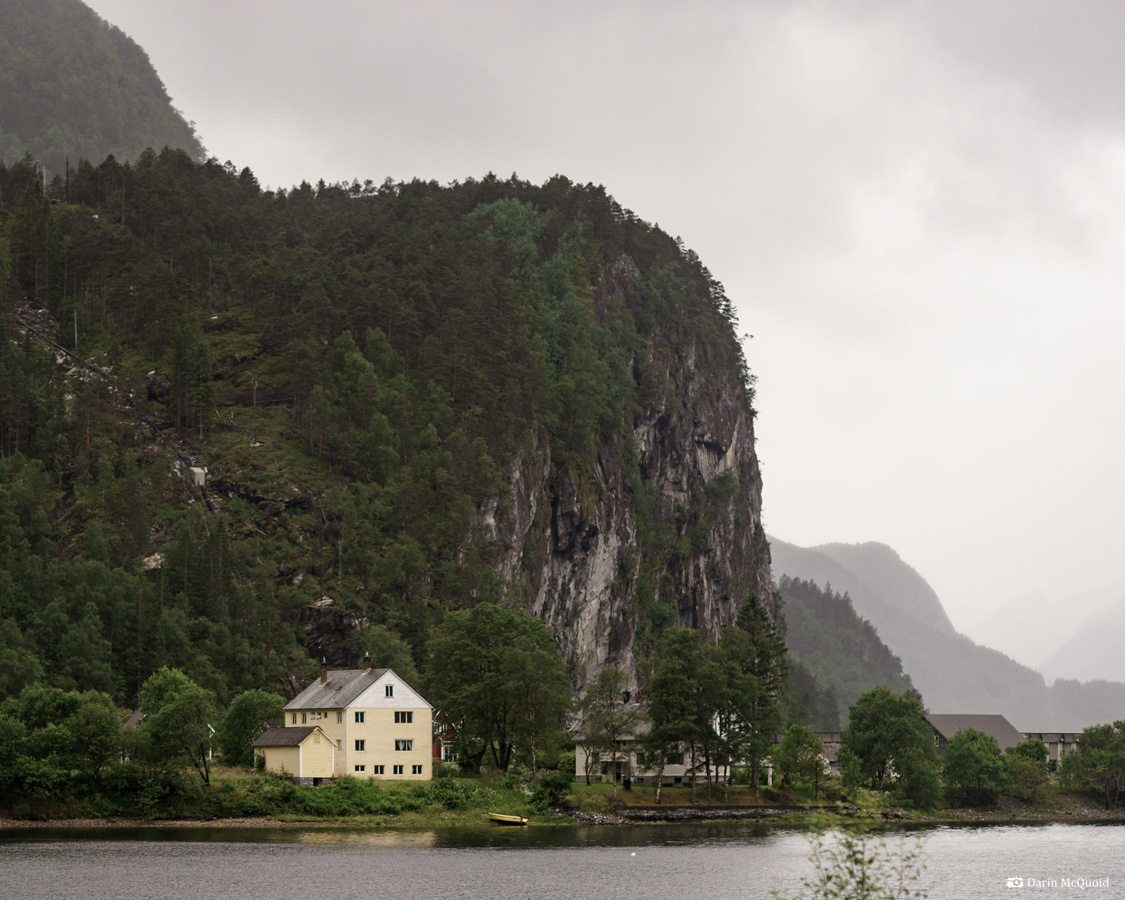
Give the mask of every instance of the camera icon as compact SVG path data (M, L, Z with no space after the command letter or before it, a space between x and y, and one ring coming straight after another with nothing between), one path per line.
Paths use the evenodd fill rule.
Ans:
M1024 879L1021 877L1007 877L1006 887L1010 888L1020 888L1024 886Z

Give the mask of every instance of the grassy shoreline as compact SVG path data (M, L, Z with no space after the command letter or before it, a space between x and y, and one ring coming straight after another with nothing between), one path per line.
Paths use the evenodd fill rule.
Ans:
M69 829L129 828L388 828L405 830L486 826L488 811L524 815L534 827L571 827L582 824L624 826L665 822L669 820L630 818L645 809L667 811L676 824L729 822L769 824L790 827L806 824L814 817L840 824L862 820L901 824L1041 824L1055 822L1125 822L1125 809L1106 810L1090 795L1059 792L1037 807L1006 797L996 810L946 808L922 812L896 810L878 795L864 795L840 806L764 788L757 796L746 786L732 787L725 798L721 790L699 791L693 805L688 787L665 787L659 807L652 788L617 789L615 798L610 785L573 782L563 800L564 812L540 790L518 778L440 779L429 783L366 782L349 779L324 787L303 789L277 778L230 771L217 774L210 786L190 785L183 794L151 807L139 815L96 800L57 801L0 810L0 831L34 828Z

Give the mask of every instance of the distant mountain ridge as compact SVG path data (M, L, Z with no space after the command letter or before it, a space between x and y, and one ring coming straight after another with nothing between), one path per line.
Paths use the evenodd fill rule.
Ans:
M993 649L979 645L955 630L932 588L888 546L874 543L854 545L832 544L805 549L771 537L772 568L774 575L831 583L832 590L848 593L858 614L870 620L887 646L901 658L904 670L921 693L927 708L936 713L1003 713L1021 732L1079 731L1085 726L1118 720L1125 705L1125 684L1101 681L1084 684L1068 680L1049 687L1040 673Z
M1041 669L1048 678L1076 678L1082 680L1103 678L1108 674L1118 677L1125 677L1125 660L1120 647L1121 636L1125 631L1125 597L1109 608L1095 614L1083 623L1073 635L1059 646L1054 653L1041 664Z
M68 158L73 167L82 159L97 163L112 154L121 162L137 159L146 148L159 150L166 146L186 151L193 159L202 160L205 153L192 125L174 108L145 50L78 0L3 0L0 10L0 159L10 164L29 154L46 167L50 175L62 175Z

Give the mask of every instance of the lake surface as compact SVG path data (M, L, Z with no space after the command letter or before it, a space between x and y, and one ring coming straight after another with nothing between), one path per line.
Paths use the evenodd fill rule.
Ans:
M306 900L487 898L491 900L636 898L646 900L693 900L699 898L797 896L801 880L812 873L807 835L796 829L725 823L720 825L428 830L172 829L166 828L86 831L0 830L0 899L15 900L80 897L89 900ZM919 884L933 900L960 898L1088 898L1094 900L1125 898L1125 825L941 826L895 832L888 837L888 848L920 841L926 869Z

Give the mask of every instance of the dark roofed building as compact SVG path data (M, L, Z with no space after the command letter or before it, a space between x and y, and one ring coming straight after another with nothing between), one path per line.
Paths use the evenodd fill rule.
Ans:
M252 743L256 754L264 757L266 770L285 774L304 783L319 784L322 780L334 777L336 764L336 745L320 726L271 727Z
M298 779L349 776L364 778L390 778L428 780L432 773L432 706L390 668L372 668L369 657L365 656L363 669L331 670L323 659L319 677L284 706L284 727L269 729L254 744L270 771L284 771ZM309 772L314 756L317 761L316 773Z
M269 728L253 742L252 747L272 747L297 746L312 733L317 730L318 726L306 726L304 727L273 727Z
M1024 741L1024 735L1020 732L1002 715L961 714L926 714L925 718L935 732L939 755L944 756L948 740L960 731L972 728L990 735L997 741L1002 752Z
M368 688L373 685L390 670L385 668L367 668L356 670L330 670L326 664L322 664L321 677L303 690L286 705L285 709L338 709L347 707Z

